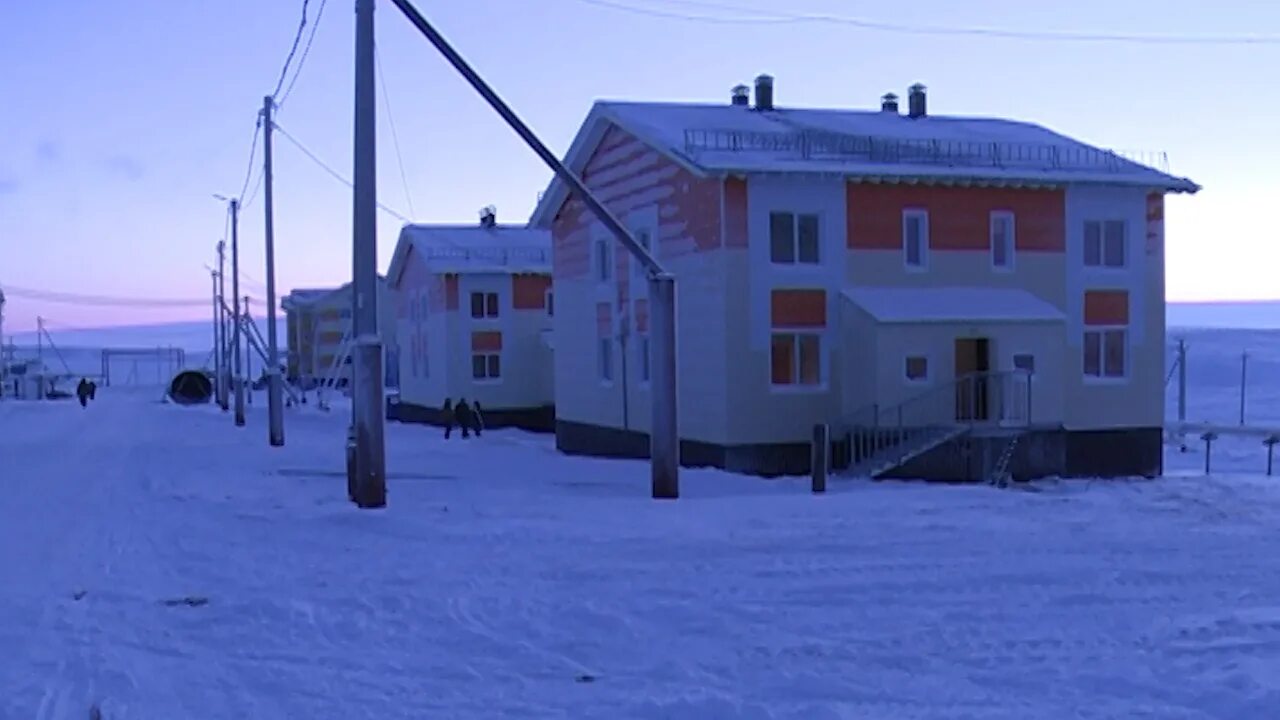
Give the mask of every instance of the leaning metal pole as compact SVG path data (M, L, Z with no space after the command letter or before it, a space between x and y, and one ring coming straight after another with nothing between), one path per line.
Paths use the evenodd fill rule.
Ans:
M652 350L654 354L651 439L652 493L653 498L678 498L679 444L677 401L675 280L586 187L579 178L558 159L434 28L409 0L391 0L406 17L572 191L610 232L646 269L650 277Z
M354 114L352 334L354 339L352 388L354 456L349 468L349 488L354 501L360 508L378 508L386 505L384 428L385 406L382 373L382 346L378 325L376 141L376 101L374 0L356 0L356 18Z

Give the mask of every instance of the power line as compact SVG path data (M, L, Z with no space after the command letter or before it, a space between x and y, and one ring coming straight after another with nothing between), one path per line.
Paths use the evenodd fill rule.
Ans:
M251 179L254 167L254 160L256 156L256 151L261 130L261 121L260 118L255 124L255 129L251 143L251 148L248 165L244 181L240 192L237 198L244 198Z
M293 76L276 106L281 107L288 98L304 67L326 6L328 0L321 0L309 34ZM304 9L304 25L305 23L305 7Z
M281 136L285 138L322 169L338 181L349 187L354 187L352 182L343 176L318 157L280 126L276 124L274 128ZM402 214L378 202L377 207L408 225L411 221Z
M302 14L300 22L289 52L285 59L276 88L271 95L274 103L278 106L281 103L275 102L279 95L286 79L289 68L296 53L304 31L307 24L307 11L310 0L303 0L302 5Z
M950 27L874 21L861 18L823 13L794 13L760 10L727 3L704 0L661 0L669 4L703 9L739 13L735 16L712 14L699 15L630 4L616 0L577 0L582 3L640 15L714 24L761 25L788 24L832 24L850 26L866 30L903 34L988 37L992 38L1062 42L1123 42L1145 44L1218 45L1280 45L1280 35L1249 35L1243 34L1203 35L1062 32L964 26Z
M407 176L394 121L384 73L382 67L380 52L375 44L375 56L376 66L382 90L382 94L388 117L388 121L397 158L402 185L408 207L411 215L416 216L407 180Z
M210 302L208 298L194 299L166 298L148 298L83 294L27 288L7 284L2 288L7 295L34 300L76 305L93 306L142 307L206 307Z

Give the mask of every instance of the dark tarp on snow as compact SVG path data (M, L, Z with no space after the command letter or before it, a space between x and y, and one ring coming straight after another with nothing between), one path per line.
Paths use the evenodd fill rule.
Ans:
M187 370L176 375L171 382L169 389L169 396L175 403L183 405L192 405L208 403L211 399L213 392L213 384L211 379L201 372L192 370Z

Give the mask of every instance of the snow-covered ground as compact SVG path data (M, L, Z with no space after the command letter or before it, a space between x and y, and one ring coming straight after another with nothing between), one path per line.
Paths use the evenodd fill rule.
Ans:
M814 498L801 480L764 481L709 471L686 471L679 502L649 501L645 463L559 457L548 438L507 432L448 442L425 426L389 425L389 508L359 512L344 500L342 413L290 410L285 448L268 448L261 402L241 430L215 408L158 404L155 391L112 389L86 410L69 403L0 403L0 719L83 719L96 702L107 720L190 718L624 718L688 720L754 718L1272 718L1280 706L1280 556L1271 551L1280 509L1280 481L1246 475L1174 476L1154 482L1047 482L1036 492L900 483L834 482L831 494ZM1218 465L1252 470L1262 457L1260 448Z

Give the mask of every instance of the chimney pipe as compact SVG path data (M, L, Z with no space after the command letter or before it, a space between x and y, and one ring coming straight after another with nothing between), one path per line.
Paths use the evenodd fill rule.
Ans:
M881 108L883 112L897 114L899 113L899 105L898 96L893 93L887 93L881 97Z
M755 109L761 111L770 111L774 109L773 94L773 86L774 78L767 74L761 74L755 80Z
M491 205L484 208L480 211L480 225L482 228L491 229L496 226L496 208Z
M909 117L913 118L921 118L927 116L926 87L922 84L916 83L909 88Z
M735 106L749 106L749 101L750 89L747 85L739 84L732 89L731 103Z

